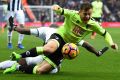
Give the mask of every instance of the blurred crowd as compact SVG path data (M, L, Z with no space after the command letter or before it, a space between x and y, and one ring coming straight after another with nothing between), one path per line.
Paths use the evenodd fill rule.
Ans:
M82 3L91 2L95 0L27 0L27 3L30 5L35 6L33 5L37 6L42 5L40 6L46 5L51 6L49 5L57 4L61 6L62 7L70 9L79 10L80 4ZM100 0L102 1L104 6L103 7L103 11L102 20L105 21L120 21L120 0ZM40 12L38 12L42 14L40 15L39 15L37 10L33 11L33 12L37 17L36 16L37 20L45 20L42 22L47 21L51 20L50 19L50 17L46 15L48 15L51 14L47 11L49 10L43 10ZM58 16L59 15L54 15L54 21L63 21L64 17Z
M102 0L103 4L104 4L103 9L103 17L102 15L103 21L120 21L120 0ZM79 10L80 4L82 3L91 2L95 0L27 0L30 6L31 5L47 5L58 4L63 7L66 8L72 9ZM62 18L59 20L62 21Z

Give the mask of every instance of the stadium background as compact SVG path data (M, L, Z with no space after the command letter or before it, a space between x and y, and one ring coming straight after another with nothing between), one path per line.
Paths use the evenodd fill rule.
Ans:
M19 72L16 72L12 74L7 75L3 75L2 72L2 70L0 70L0 80L25 80L29 79L30 80L39 80L37 79L44 80L54 80L52 79L59 80L74 80L72 79L79 80L120 80L120 75L119 77L120 71L120 50L116 51L109 49L103 56L99 57L99 58L82 48L80 46L80 55L74 60L68 61L70 60L65 60L62 65L62 68L60 73L53 75L33 75L23 74ZM45 26L49 26L52 23L51 18L51 10L49 9L52 4L58 4L61 6L66 8L78 10L81 3L91 1L93 0L23 0L23 3L26 8L25 9L25 14L26 26L35 27ZM2 61L8 59L12 51L15 51L19 53L23 52L33 47L37 46L42 45L43 42L37 38L36 38L33 36L25 36L23 43L25 47L25 49L24 50L20 50L15 47L17 43L17 34L18 33L14 32L13 42L14 48L10 50L8 49L7 48L7 30L2 27L6 24L5 17L5 11L4 13L5 8L5 4L3 4L0 0L0 61ZM103 21L102 25L107 28L105 29L108 31L109 31L113 38L113 39L118 45L120 48L120 40L119 36L120 32L120 7L120 0L103 0L104 7L103 14L102 19L103 17ZM108 46L103 39L99 35L93 40L90 39L90 35L88 36L84 39L88 41L93 45L94 45L97 50L101 49L104 46ZM52 19L54 23L58 23L59 25L63 22L64 18L63 16L59 16L55 14L53 16L54 18ZM44 6L48 6L48 8L44 10ZM30 10L32 14L28 14ZM29 4L29 8L27 7ZM38 7L40 7L39 8L35 8ZM38 6L43 6L41 7Z

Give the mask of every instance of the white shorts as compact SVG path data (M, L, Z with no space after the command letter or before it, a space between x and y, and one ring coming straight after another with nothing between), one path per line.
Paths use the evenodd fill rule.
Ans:
M7 18L6 16L7 20L8 20L10 16L14 17L19 24L24 24L25 22L25 16L23 10L18 10L20 11L8 11L7 14Z

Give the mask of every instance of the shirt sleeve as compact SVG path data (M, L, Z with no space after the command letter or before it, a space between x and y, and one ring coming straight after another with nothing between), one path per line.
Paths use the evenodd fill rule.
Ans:
M103 26L98 25L100 24L96 22L93 27L93 31L94 31L99 34L99 35L104 36L106 42L111 46L113 43L113 41L111 35L103 28L101 27Z
M103 35L105 33L105 29L103 28L102 27L98 22L95 22L90 24L93 31L99 34L99 35Z
M57 14L64 15L65 17L71 15L75 15L73 14L78 12L79 11L72 10L61 8L55 11Z
M35 36L39 36L39 31L36 29L30 29L30 34Z
M110 46L114 44L111 36L107 31L105 35L104 34L105 39Z
M82 40L76 45L81 46L82 46L85 41L83 40Z

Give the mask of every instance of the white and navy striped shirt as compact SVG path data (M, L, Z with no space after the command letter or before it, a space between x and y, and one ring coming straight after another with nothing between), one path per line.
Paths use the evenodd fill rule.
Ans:
M15 11L22 10L23 9L22 4L22 0L10 0L10 2L8 4L8 11Z

